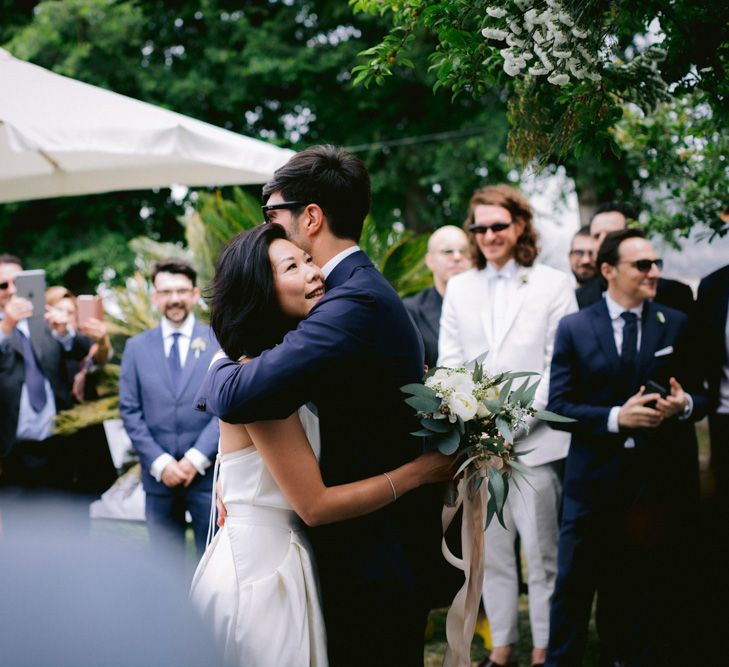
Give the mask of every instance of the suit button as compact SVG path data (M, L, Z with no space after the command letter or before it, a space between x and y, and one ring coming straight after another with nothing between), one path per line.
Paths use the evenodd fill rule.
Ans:
M197 403L196 405L196 409L200 411L205 411L206 409L206 403L204 399L200 399Z

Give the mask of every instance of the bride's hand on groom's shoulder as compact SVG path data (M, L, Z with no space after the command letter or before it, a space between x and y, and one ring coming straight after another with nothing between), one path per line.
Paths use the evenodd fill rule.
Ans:
M421 477L421 484L427 484L448 481L452 479L456 471L455 460L456 462L456 455L444 455L437 450L433 450L420 455L414 462L418 467Z

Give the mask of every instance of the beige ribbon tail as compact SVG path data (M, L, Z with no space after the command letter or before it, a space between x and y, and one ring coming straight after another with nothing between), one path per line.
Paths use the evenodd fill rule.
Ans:
M473 488L477 478L473 477L469 483L467 488L463 488L464 481L460 484L459 503L454 507L444 507L442 514L443 529L442 552L447 561L464 572L465 582L454 598L446 618L446 628L447 646L443 663L443 667L472 667L470 649L475 627L481 595L484 571L483 560L484 536L484 485L474 495ZM463 557L460 559L453 555L445 542L445 533L461 503L463 507L461 538Z

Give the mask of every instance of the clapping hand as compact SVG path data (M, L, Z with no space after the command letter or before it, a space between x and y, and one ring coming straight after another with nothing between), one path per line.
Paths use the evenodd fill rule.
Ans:
M621 407L618 416L618 422L620 427L632 429L633 428L655 428L661 424L665 415L658 410L647 406L647 404L660 399L660 394L656 393L645 394L645 387L641 386L638 392L627 400Z
M669 382L671 390L669 395L664 398L657 399L656 409L662 414L664 418L669 418L681 414L686 408L688 404L688 399L681 386L675 378L671 377Z

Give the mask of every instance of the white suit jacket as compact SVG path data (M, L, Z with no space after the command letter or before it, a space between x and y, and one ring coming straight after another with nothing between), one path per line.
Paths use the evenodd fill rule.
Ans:
M549 376L554 340L558 324L562 317L577 310L574 290L567 275L543 264L530 267L518 267L516 278L518 285L514 296L498 316L506 318L498 340L492 340L491 309L489 305L491 284L485 270L471 269L450 279L447 284L440 324L438 365L454 367L463 365L488 351L483 367L490 375L505 371L534 371L542 376L533 405L537 409L545 408L548 400ZM516 440L515 452L530 452L520 457L520 461L529 466L535 466L564 458L568 453L570 437L568 433L556 431L540 420L532 420L529 434Z

